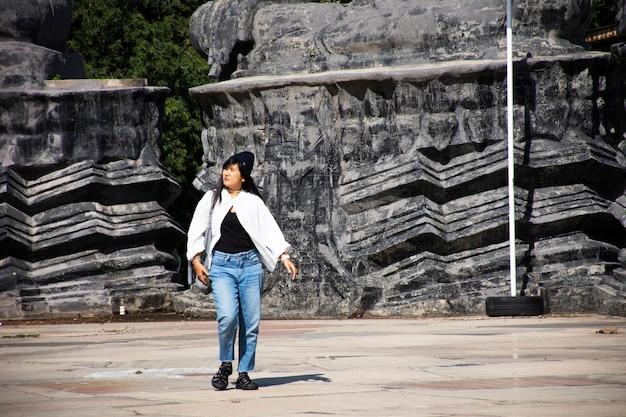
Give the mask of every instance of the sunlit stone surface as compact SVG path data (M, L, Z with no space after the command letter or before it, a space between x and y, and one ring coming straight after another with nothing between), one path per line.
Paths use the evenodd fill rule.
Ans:
M191 89L203 109L205 126L203 134L206 168L198 174L197 187L206 190L214 180L223 158L244 147L257 153L259 166L256 172L267 200L293 245L302 277L295 285L278 272L268 277L264 312L269 316L386 316L483 313L485 296L509 293L506 128L505 2L492 0L458 1L353 1L344 4L242 0L206 2L192 18L192 39L218 82ZM528 295L543 295L548 312L596 311L608 314L625 314L623 257L626 179L620 120L622 73L609 53L587 52L579 44L589 24L591 1L514 1L515 49L515 163L518 289ZM200 313L211 310L211 304L188 294L181 309Z
M172 294L179 289L172 281L177 275L179 261L174 250L184 242L184 232L165 211L178 194L180 187L159 163L163 107L168 88L147 87L144 80L105 80L51 79L84 77L84 66L81 58L63 51L71 17L70 1L4 1L0 7L0 17L3 39L0 46L0 317L21 318L78 315L109 315L125 304L128 312L172 309Z

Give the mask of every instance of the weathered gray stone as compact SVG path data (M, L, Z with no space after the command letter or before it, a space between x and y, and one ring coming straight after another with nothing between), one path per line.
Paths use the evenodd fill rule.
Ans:
M0 4L1 35L5 37L0 43L0 305L0 317L23 318L79 315L111 315L123 304L129 312L173 309L172 294L178 291L179 260L175 249L184 242L184 232L165 210L180 192L180 188L159 162L161 151L161 124L167 88L147 87L145 81L75 80L48 81L56 76L64 78L84 77L84 65L81 57L63 51L71 19L70 0L7 0Z
M179 262L174 250L182 241L184 233L164 210L178 194L179 186L159 166L136 160L126 159L106 164L97 164L92 160L48 168L44 165L3 167L0 173L0 231L0 281L3 291L18 293L15 311L1 310L4 317L58 316L76 314L112 314L120 304L126 305L129 312L167 309L171 302L169 295L179 287L171 282L177 274ZM40 170L52 171L41 175Z
M72 9L70 0L3 0L0 4L0 88L31 87L42 87L44 80L56 78L70 79L86 77L85 65L82 56L64 50L70 29Z
M60 83L50 82L46 88L30 89L0 89L0 118L3 122L3 127L0 131L0 151L3 166L19 166L50 165L75 162L84 160L111 161L126 159L138 160L144 148L150 149L156 159L152 163L157 163L160 156L160 126L165 97L168 92L167 88L123 86L111 87L94 82L87 84L82 81L65 81ZM74 83L75 89L67 88Z
M0 43L0 88L38 88L43 86L45 80L56 78L68 79L83 78L87 75L82 56L68 52L62 52L23 42L7 41Z
M207 190L218 174L214 167L232 152L246 148L256 152L261 190L294 247L302 278L295 284L284 280L277 272L268 277L264 302L266 316L282 317L474 314L484 312L484 297L509 293L508 248L504 2L476 1L468 3L377 0L337 4L296 2L214 1L199 9L192 22L192 37L212 66L212 74L226 81L196 87L190 91L202 106L205 126L202 137L205 165L195 185ZM589 24L590 1L515 1L515 182L518 292L544 295L549 312L620 311L624 294L615 277L622 276L618 255L626 238L624 191L626 187L624 147L619 143L624 132L618 120L623 96L616 97L623 74L610 54L585 52L576 43ZM211 311L210 299L203 304L184 301L195 313ZM236 11L245 4L249 10L238 20ZM241 42L247 43L250 52L241 53ZM223 15L231 19L221 27Z
M356 0L347 4L333 3L232 0L209 2L197 10L191 21L192 40L200 53L206 57L211 68L210 75L220 79L253 75L284 74L303 72L322 72L331 70L415 64L451 60L467 60L505 58L505 2L497 0L474 0L462 2L447 0L414 1L410 0ZM517 0L513 2L515 35L515 55L522 58L528 54L545 56L583 50L571 41L581 42L592 17L590 0Z
M0 4L0 37L13 39L27 43L31 43L55 50L61 51L65 49L65 44L70 31L72 15L72 9L71 0L3 0Z

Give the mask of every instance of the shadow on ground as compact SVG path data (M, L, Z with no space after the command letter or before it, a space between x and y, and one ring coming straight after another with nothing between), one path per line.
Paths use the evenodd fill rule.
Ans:
M320 374L308 374L306 375L295 375L279 377L265 378L256 378L255 381L259 386L273 386L284 385L293 383L298 382L331 382L331 379L325 377Z

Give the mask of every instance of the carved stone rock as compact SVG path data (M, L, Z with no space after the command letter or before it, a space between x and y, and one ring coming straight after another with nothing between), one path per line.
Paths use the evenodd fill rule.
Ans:
M447 61L504 58L506 53L505 39L506 3L499 0L473 0L461 2L454 0L405 1L387 0L357 0L347 3L291 2L248 0L223 0L206 3L193 14L190 25L194 44L211 66L211 75L219 79L264 74L280 75L303 72L316 72ZM592 17L592 0L515 0L513 4L513 17L515 21L515 56L550 55L584 50L571 41L581 41Z
M66 78L85 76L82 58L63 51L71 19L70 0L7 0L0 5L0 56L0 318L24 318L87 315L111 315L123 304L128 312L174 309L172 295L179 290L177 248L184 243L184 231L165 211L180 192L180 187L160 164L161 124L167 88L145 86L145 80L70 80L48 81L56 75Z
M86 78L86 73L83 58L76 54L65 51L65 46L70 29L72 8L70 0L3 0L0 5L0 88L31 87L42 87L44 80L56 78Z
M180 287L173 283L180 262L174 249L183 242L184 232L164 210L178 195L180 188L158 161L162 109L167 89L159 87L107 87L94 82L53 82L45 89L0 90L0 117L4 122L0 140L1 169L0 175L0 290L3 300L0 317L44 317L73 315L111 314L124 304L129 312L171 309L171 295Z
M508 248L504 2L481 0L462 3L447 1L356 1L346 4L240 1L217 1L202 6L191 19L194 42L207 57L215 77L226 80L190 90L203 108L205 127L202 138L206 164L196 181L199 189L208 189L218 173L214 166L235 151L247 149L256 153L259 166L255 172L267 201L295 249L295 258L301 272L299 283L291 283L278 271L267 277L264 314L275 317L442 315L484 313L484 297L509 293ZM623 110L622 72L610 54L585 52L575 42L587 28L590 1L514 1L516 35L515 84L515 183L518 292L544 295L548 311L625 314L623 261L619 260L626 234L623 198L626 180L620 116ZM210 303L201 303L195 297L193 312L211 311Z

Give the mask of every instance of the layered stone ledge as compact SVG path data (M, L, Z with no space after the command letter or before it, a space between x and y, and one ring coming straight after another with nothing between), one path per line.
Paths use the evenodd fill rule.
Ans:
M293 245L302 276L297 288L276 274L268 277L264 312L271 317L291 317L381 315L478 314L484 311L484 297L509 292L506 169L506 66L503 59L450 62L293 75L244 77L194 88L190 92L203 107L205 168L198 176L197 187L206 190L218 173L212 168L235 150L246 148L257 153L259 165L257 173L263 193ZM615 98L620 76L608 53L580 53L516 60L515 145L518 288L527 294L543 294L551 312L600 311L625 314L621 250L626 235L619 204L626 188L625 159L621 150L622 130L615 122L620 100Z
M117 311L119 305L125 305L128 312L173 309L172 295L179 290L178 270L180 262L175 249L184 243L185 232L165 211L180 192L180 187L159 162L163 107L168 88L147 87L144 80L63 80L46 82L43 88L0 89L0 152L2 163L0 170L0 317L23 318L86 315L108 315Z

